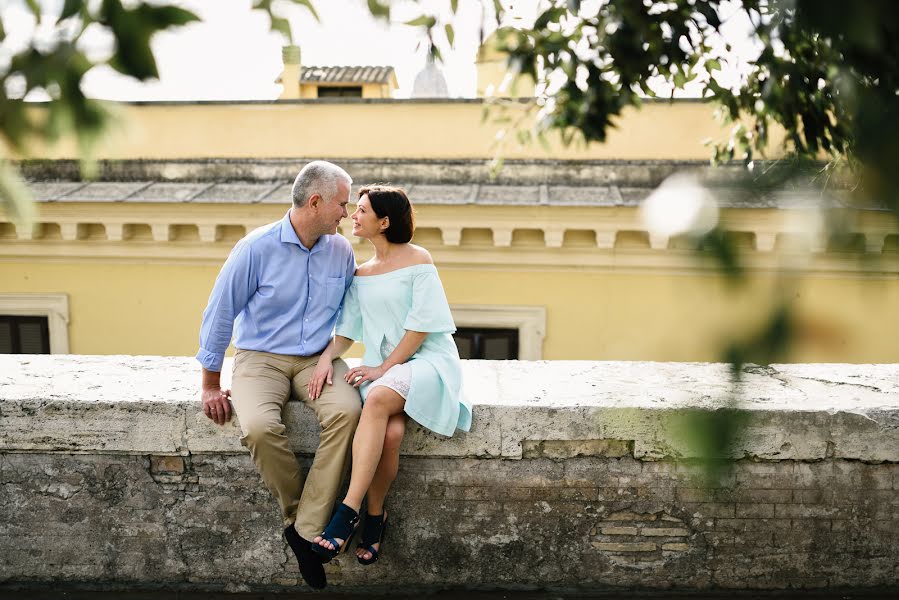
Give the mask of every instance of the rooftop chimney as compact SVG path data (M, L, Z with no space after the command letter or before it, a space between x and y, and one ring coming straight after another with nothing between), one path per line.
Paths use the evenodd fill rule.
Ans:
M275 82L281 84L283 89L279 99L295 99L300 98L300 86L301 56L299 47L295 45L282 46L282 61L284 66L281 74Z

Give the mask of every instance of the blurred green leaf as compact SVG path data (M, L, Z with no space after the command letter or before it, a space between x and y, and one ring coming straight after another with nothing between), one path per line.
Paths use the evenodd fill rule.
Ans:
M539 131L536 137L542 148L547 154L551 154L552 148L548 139L544 131Z
M292 34L289 21L285 18L272 15L270 18L271 29L280 33L284 36L287 41L292 41Z
M715 487L720 484L733 466L733 458L741 458L738 443L742 433L749 423L749 413L734 407L730 401L731 405L711 410L695 409L686 409L678 410L671 419L671 428L677 438L691 457L690 461L703 467L699 473L700 483L703 487Z
M57 22L61 21L74 16L79 13L84 6L84 0L65 0L63 7Z
M103 0L100 10L101 21L108 26L116 41L116 50L110 64L116 70L140 80L158 77L157 67L150 45L151 38L156 32L199 20L196 15L178 7L166 5L152 5L141 3L131 9L124 7L119 0Z
M530 143L531 139L531 135L530 131L526 130L517 130L516 133L516 137L519 145L524 146Z
M15 170L5 159L0 159L0 205L13 222L19 225L30 226L34 220L34 205L31 193L27 186Z
M405 25L414 26L420 26L429 28L433 27L436 23L436 18L432 16L422 15L404 23Z
M454 45L454 32L453 28L451 24L446 24L444 28L447 39L451 47Z
M369 11L373 16L390 20L390 8L389 4L378 0L367 0L368 7Z
M41 21L42 15L39 2L36 0L25 0L26 5L39 24Z
M704 459L718 460L732 457L738 451L734 443L738 433L748 421L747 413L731 407L722 407L714 409L688 409L678 411L674 417L672 425L679 438L689 450L691 455Z

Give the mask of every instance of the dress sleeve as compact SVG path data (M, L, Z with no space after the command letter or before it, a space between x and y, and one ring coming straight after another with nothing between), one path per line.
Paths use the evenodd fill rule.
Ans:
M454 333L456 329L444 290L435 270L414 275L412 291L412 305L403 325L404 330L433 333Z
M357 341L362 341L363 326L362 317L358 299L357 286L350 285L344 297L342 305L336 322L335 333L340 336Z

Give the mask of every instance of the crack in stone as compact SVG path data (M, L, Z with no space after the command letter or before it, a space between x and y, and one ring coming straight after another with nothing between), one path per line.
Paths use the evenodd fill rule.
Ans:
M839 381L835 381L800 375L793 375L792 378L821 383L832 387L845 386L850 386L865 389L879 393L885 393L882 389L875 386L872 386L859 383Z
M751 364L749 365L744 365L742 369L743 373L767 376L779 381L785 385L787 385L787 381L782 377L778 371L769 365L763 365Z

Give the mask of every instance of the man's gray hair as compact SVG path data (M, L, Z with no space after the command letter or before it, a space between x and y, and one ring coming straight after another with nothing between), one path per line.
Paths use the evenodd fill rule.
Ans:
M333 200L338 191L338 180L343 180L350 186L353 180L344 169L332 163L325 161L313 161L304 166L296 178L292 190L293 205L298 208L305 205L310 196L318 194L327 201Z

